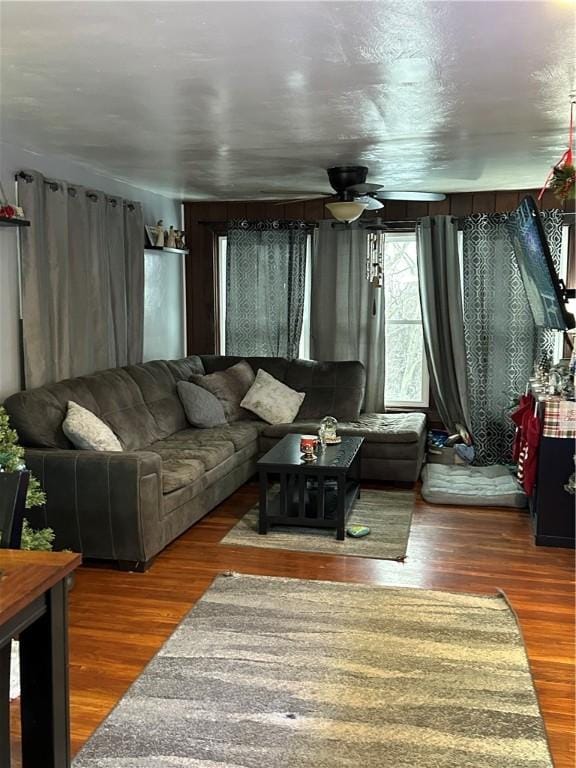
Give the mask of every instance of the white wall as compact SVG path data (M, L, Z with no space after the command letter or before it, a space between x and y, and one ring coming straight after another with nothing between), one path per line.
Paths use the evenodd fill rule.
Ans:
M141 202L143 206L145 223L154 224L161 218L167 223L179 224L181 220L181 207L180 202L99 174L86 167L62 158L42 155L0 142L0 179L9 202L15 202L14 177L19 170L35 170L49 177L91 187L108 193ZM21 388L20 375L17 230L0 226L0 403L10 394Z

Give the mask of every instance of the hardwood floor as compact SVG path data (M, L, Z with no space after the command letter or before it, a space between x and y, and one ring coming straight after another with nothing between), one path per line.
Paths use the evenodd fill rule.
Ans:
M70 597L71 671L71 714L73 750L77 751L130 685L218 573L227 570L249 573L493 594L504 590L520 621L556 768L573 768L575 763L574 734L574 554L571 550L534 547L527 513L509 510L431 506L418 499L405 563L262 549L234 548L218 544L227 530L257 501L257 485L249 483L165 550L145 575L84 567L77 572L77 584Z

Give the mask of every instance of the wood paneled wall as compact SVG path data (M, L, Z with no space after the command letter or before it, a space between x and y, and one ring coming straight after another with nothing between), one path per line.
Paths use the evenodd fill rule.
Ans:
M267 201L230 201L184 202L185 225L189 254L186 267L187 299L187 345L189 353L210 354L216 350L217 321L217 287L215 267L216 239L214 235L214 228L198 222L225 222L231 219L245 218L249 220L274 219L303 219L312 223L331 216L325 208L325 199L284 204ZM531 194L536 198L539 190L512 190L488 192L450 194L444 201L431 203L387 201L383 210L377 212L384 221L410 220L429 215L445 214L460 217L476 213L503 212L513 210L525 194ZM541 202L541 209L558 208L559 204L550 191L546 192ZM565 210L573 210L573 206L566 205Z

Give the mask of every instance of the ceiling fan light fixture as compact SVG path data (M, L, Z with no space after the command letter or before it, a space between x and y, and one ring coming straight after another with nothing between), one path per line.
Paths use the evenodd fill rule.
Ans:
M326 206L334 218L342 222L351 223L359 218L367 207L367 203L362 203L354 201L337 201L335 202L327 203Z

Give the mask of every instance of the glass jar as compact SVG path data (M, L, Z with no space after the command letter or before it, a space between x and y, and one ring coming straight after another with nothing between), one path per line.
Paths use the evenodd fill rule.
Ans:
M336 443L338 441L337 432L337 421L334 417L326 416L321 421L318 434L319 436L320 444L324 447L327 445Z

